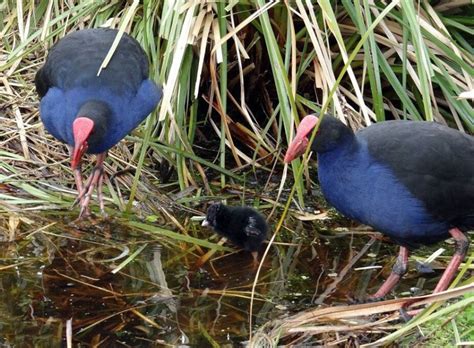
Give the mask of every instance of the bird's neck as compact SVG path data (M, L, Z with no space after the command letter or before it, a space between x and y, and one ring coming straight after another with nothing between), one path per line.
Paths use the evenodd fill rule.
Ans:
M110 108L106 102L95 100L91 100L93 101L88 101L82 104L77 114L76 118L85 117L91 119L94 123L93 131L88 139L88 143L90 147L94 147L101 142L102 139L106 136L108 128L109 122L112 112Z
M318 154L318 158L322 156L335 159L342 158L348 156L355 152L359 149L359 145L356 138L352 132L343 136L336 141L328 142L323 145L316 148L312 145L312 150Z

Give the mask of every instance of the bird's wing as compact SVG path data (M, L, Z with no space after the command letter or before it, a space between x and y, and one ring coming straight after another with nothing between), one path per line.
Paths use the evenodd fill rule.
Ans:
M60 40L50 49L47 60L44 66L38 73L36 79L36 87L40 96L45 95L49 86L56 86L66 91L72 88L96 84L110 89L114 92L120 93L132 91L136 92L144 79L148 78L148 61L145 53L139 43L127 34L123 35L113 55L106 68L101 70L100 75L97 76L99 69L107 54L118 31L112 29L96 28L77 31L70 34Z
M50 89L51 84L46 74L44 74L44 69L42 68L40 69L39 69L35 76L35 84L37 92L40 97L41 98L45 96L48 91L49 87Z
M245 234L250 237L253 236L257 236L262 232L258 229L257 225L257 221L255 217L251 216L248 217L248 222L244 229Z
M432 122L403 122L391 121L377 124L357 133L358 137L364 139L367 143L370 155L379 163L387 165L410 192L425 204L428 209L435 217L455 223L461 220L467 221L469 216L474 215L474 137Z

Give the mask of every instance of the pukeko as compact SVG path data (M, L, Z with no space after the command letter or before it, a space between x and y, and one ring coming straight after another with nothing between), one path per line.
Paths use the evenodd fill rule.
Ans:
M373 227L391 238L401 246L398 258L389 277L377 292L370 297L374 299L384 297L397 283L407 269L409 250L419 246L432 244L453 237L456 246L454 255L433 292L439 292L446 289L467 252L469 242L464 232L474 228L474 138L455 130L433 122L407 121L389 121L375 124L355 133L335 117L325 115L321 121L310 149L317 154L319 179L322 191L327 201L343 214L350 218ZM318 122L318 117L309 114L301 122L284 158L287 164L306 150L312 130Z
M209 226L217 233L229 239L232 243L241 248L252 253L254 260L256 260L258 254L258 250L262 243L267 237L268 226L263 216L251 207L233 207L218 203L211 205L208 209L206 217L201 226Z
M40 114L45 127L54 137L68 145L71 155L71 167L74 173L81 209L79 217L89 212L88 206L92 192L96 186L101 212L105 213L102 192L103 164L107 151L134 129L154 110L161 97L161 90L148 76L148 60L144 51L136 40L124 33L107 67L99 73L99 69L117 34L118 30L102 28L80 30L69 34L57 42L50 50L44 65L36 74L35 81L37 91L41 99ZM97 154L97 162L89 179L84 185L82 180L81 161L84 153Z

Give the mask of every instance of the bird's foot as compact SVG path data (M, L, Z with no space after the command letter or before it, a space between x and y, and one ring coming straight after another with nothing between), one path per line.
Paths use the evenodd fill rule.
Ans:
M74 169L74 176L78 193L77 197L76 198L71 207L72 210L80 201L82 203L84 197L86 193L86 190L83 184L83 181L81 167L78 167ZM90 216L90 211L87 206L85 207L84 208L81 204L81 211L79 215L79 220L81 217L85 217Z
M416 262L415 266L417 271L422 274L430 274L434 273L434 271L430 264L422 262L416 261Z
M97 188L97 195L99 202L100 210L102 214L105 214L104 204L103 197L102 189L103 183L103 169L102 165L100 166L96 166L93 170L93 172L86 185L82 194L82 197L79 196L81 210L79 216L83 216L83 214L87 214L89 210L89 205L94 189Z
M466 256L469 245L469 241L462 231L457 228L453 228L449 230L449 232L455 241L456 248L454 253L448 266L445 270L434 291L436 293L446 290L454 277L455 273Z
M409 313L403 306L399 311L400 314L400 318L406 323L410 321L413 317L414 316L413 313Z
M408 258L409 252L407 248L401 245L400 251L395 264L393 267L392 271L389 276L375 294L374 294L369 297L375 299L380 299L385 297L396 285L402 276L406 273L408 265Z
M81 200L81 205L80 212L78 217L79 219L92 216L91 215L90 208L89 209L88 205L83 205Z
M353 296L348 295L347 297L348 299L348 303L352 305L360 304L364 304L378 302L384 300L384 297L377 297L371 296L363 298L357 298Z
M103 182L104 170L103 163L106 157L106 153L102 153L97 156L97 161L96 165L93 170L91 175L84 186L82 184L82 178L81 174L80 169L76 170L75 171L76 184L78 188L78 195L74 203L73 202L73 207L78 204L80 205L80 211L79 218L83 217L90 216L90 212L89 205L92 194L95 188L97 188L97 195L99 203L100 210L102 215L106 218L104 199L102 190L103 186Z
M253 251L252 253L251 251L252 259L252 270L254 270L254 271L258 269L259 263L258 257L258 253L257 251Z

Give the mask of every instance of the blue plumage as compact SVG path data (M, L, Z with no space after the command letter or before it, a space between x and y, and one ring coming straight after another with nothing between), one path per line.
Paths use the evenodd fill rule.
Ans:
M74 142L72 130L72 124L80 108L86 101L93 100L105 101L112 111L108 123L107 136L102 138L95 146L90 146L87 152L95 154L107 151L139 125L155 108L161 97L161 91L152 80L146 79L141 84L136 93L130 93L117 94L106 88L94 88L96 86L80 87L65 91L55 87L50 88L45 96L41 99L40 110L41 118L47 130L56 138L61 141L73 146Z
M333 151L318 154L318 173L322 191L328 202L343 214L364 224L369 225L389 236L400 244L413 247L419 244L428 244L435 243L448 237L449 223L437 220L428 212L424 204L417 198L398 180L393 171L370 155L366 141L360 138L356 146L350 142L341 145Z

